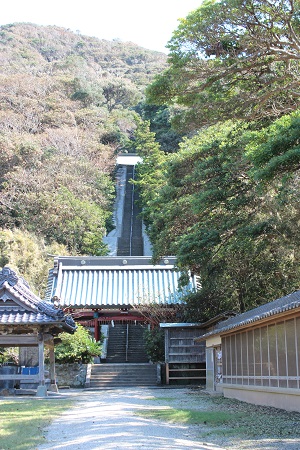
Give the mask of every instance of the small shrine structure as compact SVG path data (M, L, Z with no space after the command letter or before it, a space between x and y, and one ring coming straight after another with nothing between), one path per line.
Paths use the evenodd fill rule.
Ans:
M0 272L0 347L35 347L38 351L38 369L34 375L22 373L4 374L0 374L0 381L11 380L15 382L21 381L31 383L38 383L37 392L37 396L46 396L47 392L45 376L44 351L46 346L49 350L50 374L50 385L49 390L56 392L57 390L55 371L54 339L59 333L63 332L74 333L76 326L74 320L60 309L55 307L53 304L43 301L32 292L27 282L8 267L4 267Z

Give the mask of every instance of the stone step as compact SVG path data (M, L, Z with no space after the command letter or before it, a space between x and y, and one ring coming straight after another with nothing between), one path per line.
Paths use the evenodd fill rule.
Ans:
M153 386L157 384L157 366L152 364L146 363L148 364L94 364L91 369L91 374L89 387L94 388L124 386Z
M116 324L115 326L109 328L109 334L106 361L108 363L147 363L149 360L144 348L144 339L143 339L145 328L139 324L136 325L128 324L128 337L127 334L127 324ZM126 340L127 338L128 345L127 356L126 353Z
M92 374L104 374L108 373L121 374L125 374L123 375L136 373L143 374L150 374L155 371L154 370L154 366L155 367L153 364L149 364L149 368L137 368L139 367L130 370L128 369L122 369L118 370L117 368L108 369L106 368L102 370L97 368L95 370L92 365ZM112 364L103 364L103 366L109 365L110 366ZM128 365L132 365L129 362Z

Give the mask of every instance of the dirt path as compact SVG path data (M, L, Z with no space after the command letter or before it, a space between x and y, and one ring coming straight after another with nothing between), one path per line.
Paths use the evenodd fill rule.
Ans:
M190 426L166 423L151 419L139 417L134 413L140 409L160 407L165 403L164 398L170 395L184 397L183 389L177 389L167 392L162 389L126 388L121 390L89 391L70 391L67 396L76 397L76 403L72 409L67 411L49 427L45 434L46 443L39 447L39 450L63 450L130 449L172 449L185 450L189 449L210 450L220 450L218 446L203 442L197 437L196 429Z
M167 408L173 408L199 410L207 410L207 401L211 402L207 397L203 400L190 389L136 388L124 388L120 389L95 391L73 390L67 391L63 396L76 399L74 406L52 423L45 433L45 444L41 445L37 450L67 450L126 449L165 450L169 449L184 450L263 450L300 450L300 439L254 439L227 437L220 435L213 429L209 429L206 424L200 425L174 424L163 421L137 415L137 411ZM210 409L215 408L212 402Z

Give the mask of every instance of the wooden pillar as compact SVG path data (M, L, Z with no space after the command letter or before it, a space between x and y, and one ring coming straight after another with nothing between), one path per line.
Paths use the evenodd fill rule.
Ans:
M39 385L38 387L36 396L40 397L44 397L47 396L47 389L45 385L45 374L44 353L44 336L42 332L40 332L38 336L38 344L39 364Z
M94 321L94 337L97 342L100 340L100 336L99 327L98 318L95 318Z
M166 363L166 383L168 386L170 381L169 378L169 363Z
M165 355L166 373L166 383L168 386L170 381L169 378L169 336L169 331L166 327L165 332Z
M49 343L48 345L49 349L49 353L50 373L50 386L49 390L52 392L58 392L58 388L56 382L55 360L54 345L54 340L52 339Z

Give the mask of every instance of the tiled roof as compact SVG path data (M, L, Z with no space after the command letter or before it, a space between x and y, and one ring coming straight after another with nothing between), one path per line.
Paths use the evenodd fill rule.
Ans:
M146 257L92 257L88 258L58 257L55 262L55 267L50 273L47 293L48 299L55 297L60 298L60 305L64 307L68 306L81 308L88 307L123 307L153 303L164 305L182 302L182 295L195 289L197 281L192 277L189 284L182 293L178 290L180 273L174 270L174 259L168 258L155 265L151 264L150 259Z
M280 298L238 315L230 318L217 324L214 329L210 332L201 337L201 339L215 335L219 334L255 323L268 318L274 316L290 311L300 308L300 290L299 290Z
M8 267L4 267L0 272L0 325L17 324L58 324L68 331L74 331L76 327L75 323L71 317L65 315L61 309L55 308L53 304L43 301L32 292L28 284L22 277L18 277L17 274Z
M0 324L4 325L9 324L42 324L53 323L53 318L45 314L41 313L36 313L25 311L13 311L15 310L9 311L10 310L4 311L0 311Z

